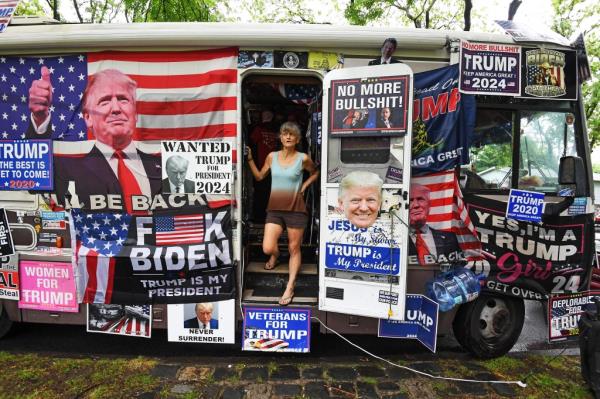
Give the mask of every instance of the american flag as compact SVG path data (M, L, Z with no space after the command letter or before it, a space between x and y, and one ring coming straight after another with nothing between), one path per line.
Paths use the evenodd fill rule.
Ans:
M299 84L274 84L275 88L278 90L282 97L293 102L297 104L304 104L309 105L316 101L320 95L321 87L317 85Z
M19 0L0 0L0 34L6 29L15 10L18 4Z
M28 105L29 89L33 81L41 78L41 69L44 65L49 69L51 82L53 87L52 102L50 109L53 134L52 138L56 140L73 141L86 139L86 126L82 115L81 102L82 94L86 86L87 78L87 63L85 55L66 55L68 56L45 57L20 56L0 57L0 139L24 139L31 119L31 115Z
M78 301L84 303L111 303L113 288L116 257L120 252L126 241L132 217L126 214L108 213L87 214L78 209L71 210L72 224L76 239L75 257L78 294Z
M565 88L564 75L562 67L558 66L552 66L550 69L552 75L556 80L556 84L554 84L550 81L547 81L544 77L545 69L537 65L528 65L527 71L528 83L530 85L538 85L540 84L560 87L564 89Z
M192 215L162 216L155 217L154 221L156 232L156 245L191 244L204 242L204 215L200 214Z
M138 85L136 96L138 114L136 140L164 140L168 139L185 140L236 136L237 90L237 48L227 48L199 51L173 52L123 52L111 51L88 54L88 71L90 75L105 69L117 69L131 77Z
M431 227L437 230L454 232L456 234L459 244L468 261L476 261L481 259L481 244L476 233L463 199L458 180L454 169L444 171L416 177L411 177L411 182L425 186L430 190L430 204L429 215L427 219L427 224Z
M91 323L96 331L113 334L144 337L149 338L151 337L151 305L141 305L135 307L140 316L129 313L126 312L124 316L114 320L104 320L106 319L96 320ZM103 305L94 305L98 307ZM126 309L131 306L125 306Z
M261 351L278 351L287 348L289 345L289 343L285 341L280 339L270 338L260 339L255 341L251 339L250 345L251 343L252 348L257 349Z

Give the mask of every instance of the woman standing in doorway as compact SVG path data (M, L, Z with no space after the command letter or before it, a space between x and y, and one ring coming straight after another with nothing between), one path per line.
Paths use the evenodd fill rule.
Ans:
M289 279L285 290L279 301L279 305L286 306L291 302L294 296L295 281L301 265L301 252L300 248L303 236L308 220L308 216L303 195L307 189L318 177L319 173L309 155L296 151L296 146L300 143L301 135L299 126L293 122L287 122L281 125L279 136L283 150L269 153L260 172L254 162L250 148L246 147L248 163L254 177L258 181L263 180L270 172L272 176L271 192L267 208L263 244L263 252L270 257L265 265L265 269L270 270L277 266L279 257L278 240L285 227L288 235L289 265ZM310 175L307 180L303 182L303 170L308 171Z

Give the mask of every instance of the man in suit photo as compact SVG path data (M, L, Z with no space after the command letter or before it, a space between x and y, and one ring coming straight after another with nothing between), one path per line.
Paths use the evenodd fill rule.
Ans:
M136 99L135 95L137 86L136 82L118 70L108 69L96 73L90 77L82 99L84 121L96 139L89 152L72 156L54 155L55 191L60 202L66 197L71 199L71 206L86 208L91 207L92 195L114 195L112 205L133 214L132 196L142 195L150 198L161 191L161 171L160 156L141 151L133 140L137 122ZM50 109L52 101L52 86L48 71L42 69L42 79L33 82L30 91L29 107L32 114L34 137L43 138L50 133ZM88 143L76 142L71 145L83 146Z
M214 307L214 303L196 303L195 308L196 317L184 320L184 328L214 329L219 329L218 320L212 318Z
M383 43L381 49L381 57L370 61L368 65L377 65L399 63L403 63L399 59L392 57L392 56L395 51L397 47L397 42L395 38L387 38Z
M393 128L392 122L391 119L391 112L390 108L386 107L382 108L379 115L377 119L376 127L386 129Z
M162 180L162 189L163 193L195 193L195 185L193 181L186 178L189 162L188 160L179 155L172 155L166 161L165 166L167 178Z
M417 184L411 184L410 191L409 216L410 228L409 255L417 255L418 263L422 265L425 264L442 262L446 263L449 261L462 259L462 253L456 235L451 232L441 231L431 228L427 223L427 219L430 209L430 190L425 186Z

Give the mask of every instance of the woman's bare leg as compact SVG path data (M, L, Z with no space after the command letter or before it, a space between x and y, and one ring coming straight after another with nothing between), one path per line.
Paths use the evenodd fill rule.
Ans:
M270 257L267 263L270 265L275 265L279 256L278 240L281 235L283 231L283 227L277 224L273 223L266 223L264 230L264 236L262 245L264 254L271 256Z
M292 228L288 227L287 230L288 236L289 264L289 279L285 290L280 300L280 304L285 305L289 304L294 293L295 283L297 275L301 266L301 245L304 233L304 228Z

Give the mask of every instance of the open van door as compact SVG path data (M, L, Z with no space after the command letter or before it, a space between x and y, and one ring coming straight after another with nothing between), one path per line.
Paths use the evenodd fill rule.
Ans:
M413 77L412 69L404 63L337 70L328 73L324 82L323 125L321 179L319 282L319 310L378 318L404 320L406 284L408 237L408 192L410 183Z

